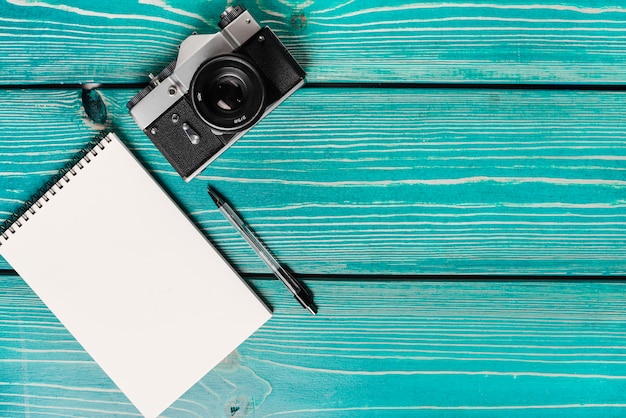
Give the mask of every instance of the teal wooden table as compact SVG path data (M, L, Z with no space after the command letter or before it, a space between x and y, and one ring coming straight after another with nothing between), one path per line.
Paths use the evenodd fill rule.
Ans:
M624 307L626 256L626 7L617 0L512 1L485 2L267 1L243 2L258 20L272 27L308 72L307 84L188 184L183 182L129 117L125 104L146 82L148 73L156 73L176 57L178 44L192 32L213 33L226 3L183 0L124 2L0 0L0 218L6 219L102 127L115 131L274 310L274 317L162 415L166 417L521 416L626 416L626 311ZM0 260L0 416L135 416L136 410L4 260ZM316 318L302 310L210 203L204 190L209 183L220 189L280 259L301 277L314 293L320 312Z

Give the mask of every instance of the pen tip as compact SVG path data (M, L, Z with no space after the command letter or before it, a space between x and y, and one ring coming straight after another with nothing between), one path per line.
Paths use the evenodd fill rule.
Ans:
M310 304L306 306L306 308L312 315L316 315L317 313L317 308L315 304L311 303Z
M217 194L214 189L212 189L209 185L207 188L207 191L209 195L215 203L215 204L219 206L222 205L222 200Z

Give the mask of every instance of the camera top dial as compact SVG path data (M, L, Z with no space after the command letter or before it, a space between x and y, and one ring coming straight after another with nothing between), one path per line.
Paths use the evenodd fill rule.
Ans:
M246 10L244 6L239 5L234 7L230 6L220 15L220 21L218 25L220 29L224 29L227 25L233 21Z

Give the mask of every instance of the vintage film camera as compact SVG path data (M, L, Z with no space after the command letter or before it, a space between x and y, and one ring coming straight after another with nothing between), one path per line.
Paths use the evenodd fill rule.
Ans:
M207 35L191 35L181 43L178 57L157 76L151 76L151 83L126 104L133 118L185 181L189 181L267 114L296 90L304 84L305 72L295 60L276 36L268 27L261 28L243 6L228 7L219 21L220 32Z

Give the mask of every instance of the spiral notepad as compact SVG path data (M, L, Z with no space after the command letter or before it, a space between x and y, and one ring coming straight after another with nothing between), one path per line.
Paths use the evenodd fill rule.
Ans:
M37 294L144 416L157 416L264 323L272 314L139 163L114 133L110 133L96 141L7 222L0 234L0 253Z

